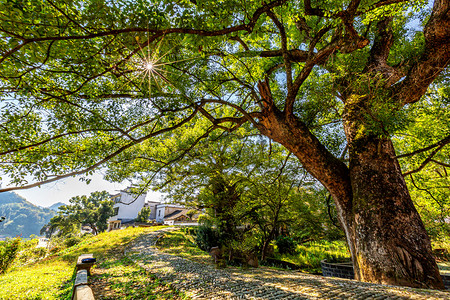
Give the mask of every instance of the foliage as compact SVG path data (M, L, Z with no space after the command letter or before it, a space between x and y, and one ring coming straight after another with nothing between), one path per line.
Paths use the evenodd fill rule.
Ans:
M137 222L141 222L145 223L149 221L148 220L150 216L151 212L151 208L149 207L143 207L139 212L137 217L136 220Z
M16 259L18 251L20 247L20 238L15 238L13 239L4 241L0 241L0 274L1 274L5 273L14 261Z
M52 218L48 225L51 233L56 229L60 229L60 235L68 235L77 231L80 226L86 224L90 226L95 234L107 230L107 219L115 214L113 208L114 202L110 200L110 195L105 191L102 192L92 192L89 197L85 196L79 196L73 197L69 200L70 204L61 206L59 208L58 215Z
M389 18L394 42L389 47L390 80L398 79L397 71L392 65L412 69L424 51L426 43L424 34L409 27L409 23L425 23L429 18L430 10L425 1L411 1L404 3L380 3L380 8L369 2L359 2L355 11L343 13L341 2L317 3L317 11L308 9L302 1L275 1L265 4L258 1L239 2L226 0L217 8L209 2L181 1L144 2L120 1L114 4L100 1L74 1L69 7L64 1L58 0L51 3L5 1L0 7L7 17L2 22L1 40L2 54L2 117L1 153L6 158L1 170L10 176L12 185L29 185L29 176L36 181L52 180L82 172L88 173L103 164L120 165L136 168L143 162L161 157L159 168L176 159L177 155L168 151L174 144L170 143L159 149L169 130L181 128L188 134L176 145L181 149L188 149L211 128L228 131L236 129L247 121L259 130L263 128L256 117L263 109L258 84L270 79L272 107L282 111L289 98L295 97L292 109L296 117L317 136L330 152L336 155L344 148L344 132L338 124L342 117L344 103L338 101L352 92L371 96L373 105L364 115L370 125L376 124L368 131L385 134L379 124L388 131L399 131L396 105L385 101L390 96L383 89L390 86L382 72L370 72L366 67L370 57L370 48L379 37L377 24ZM190 121L197 122L215 120L204 124L201 130L192 130ZM159 64L155 73L144 68L149 61ZM132 154L144 150L146 157ZM282 55L283 44L290 55ZM60 30L60 24L67 24L67 30ZM120 176L119 170L109 176ZM145 149L154 144L155 150Z
M278 252L281 254L292 254L294 253L296 248L296 244L292 238L288 236L278 236L275 241L276 245L278 248Z
M68 248L73 246L77 244L81 241L81 238L76 236L71 236L73 237L67 237L64 242L66 247Z
M297 241L302 242L310 240L326 240L330 241L342 239L344 237L344 233L339 223L335 207L330 194L324 188L308 187L299 188L289 205L289 213L292 220L289 224L289 234Z
M14 193L0 193L0 216L4 216L7 218L2 222L0 224L0 235L5 235L11 237L19 236L28 237L33 234L39 234L39 228L48 223L51 218L55 215L55 212L49 209L39 207L31 203Z
M448 265L450 262L450 238L447 236L446 238L442 238L438 240L432 241L432 244L433 252L437 260L441 262L447 262ZM450 271L450 267L448 270Z
M331 203L328 208L325 202L326 196L322 189L308 176L294 158L280 146L272 144L262 136L246 137L247 132L243 128L232 134L213 134L198 143L198 147L191 150L189 155L180 159L169 166L152 183L155 187L167 194L171 201L178 202L190 207L194 206L205 210L206 215L199 217L199 222L217 228L216 239L202 233L197 238L201 248L207 250L212 246L223 246L236 253L249 251L251 247L244 251L241 246L254 239L259 239L257 252L266 251L267 244L275 237L282 226L288 227L309 239L327 236L331 238L338 236L340 229L333 226L328 213L336 214ZM245 231L236 230L236 226L249 226ZM177 141L182 137L174 135L170 140ZM153 166L150 160L147 164L149 169ZM213 245L204 240L212 239ZM270 156L266 155L270 148Z
M48 252L46 247L37 247L38 243L39 242L37 238L33 238L28 240L24 239L21 240L20 247L17 257L12 267L12 268L16 268L24 265L38 261L46 256Z
M436 1L433 7L423 0L407 1L246 1L222 0L218 6L215 1L122 1L74 0L68 4L63 0L39 1L2 1L0 11L5 12L0 30L1 68L0 137L1 173L9 176L2 191L23 186L33 186L80 174L90 175L99 168L106 167L108 179L115 180L131 177L147 187L161 174L170 173L171 165L185 157L205 139L243 130L250 144L255 132L281 144L294 154L306 169L329 190L336 202L345 227L356 252L360 244L369 253L370 246L359 243L358 221L375 219L375 213L402 212L409 208L414 213L406 186L381 184L361 185L367 183L353 167L369 168L383 178L390 175L403 184L403 179L390 138L407 132L409 118L415 111L414 104L427 101L426 90L434 84L441 87L449 84L438 75L448 71L448 1ZM249 195L264 194L261 189L244 187L239 184L255 166L250 164L242 175L222 173L202 181L204 186L192 188L205 204L218 204L230 200L230 205L216 205L222 220L216 224L231 240L236 222L253 216L267 245L285 219L277 216L290 197L279 197L255 215L251 209L258 207L258 199ZM387 206L393 203L402 203L398 210L387 207L371 211L368 218L358 218L357 206L347 205L373 195L369 202ZM290 195L297 192L288 182L290 176L282 177L272 195ZM421 228L420 218L412 218L418 222L409 226L411 237L404 237L404 243L424 237L424 245L429 243L425 234L414 229ZM367 158L375 153L388 156L394 163L383 165L384 159L374 160ZM371 191L391 189L380 197L395 197L384 202ZM245 216L236 214L246 201L249 205ZM420 258L430 256L428 247L423 245ZM381 253L389 253L393 244L386 242ZM262 211L270 213L270 222L261 217ZM430 225L436 213L434 206L429 215ZM363 258L364 262L377 264L378 260ZM443 148L438 145L429 150L439 152ZM392 270L402 270L393 260ZM413 285L418 278L404 279ZM270 154L272 147L264 147L266 155ZM448 166L448 160L442 160L440 166ZM396 238L403 239L403 235L395 233Z
M275 258L292 263L300 267L301 272L316 273L321 273L320 260L327 259L328 261L339 260L349 261L350 257L350 253L345 241L335 241L331 242L322 240L318 241L307 242L296 246L294 250L294 254L284 254L276 253ZM212 263L211 257L194 243L192 237L181 231L166 233L158 242L158 249L166 253L180 256L201 263L208 264Z
M411 115L407 134L398 135L394 140L401 162L407 184L416 207L420 214L429 234L435 239L441 239L450 236L450 224L448 220L450 213L450 190L446 187L450 186L449 165L450 149L445 141L450 141L450 104L448 100L450 95L450 89L448 85L440 88L433 87L425 102L415 104L415 112ZM427 145L436 145L426 150Z
M222 243L220 234L218 230L210 226L200 225L202 226L199 226L196 232L195 241L199 248L204 251L209 252L212 247L222 246Z

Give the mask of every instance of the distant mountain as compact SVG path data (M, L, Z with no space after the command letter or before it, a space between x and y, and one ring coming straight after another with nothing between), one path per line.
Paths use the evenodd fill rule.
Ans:
M58 202L48 207L50 209L54 211L58 211L58 208L63 205L67 205L66 204L62 202Z
M14 193L8 192L0 193L0 216L4 216L7 218L2 222L0 224L0 236L7 236L12 237L20 235L25 238L33 234L39 235L40 229L57 213L49 208L44 208L36 206L20 196Z

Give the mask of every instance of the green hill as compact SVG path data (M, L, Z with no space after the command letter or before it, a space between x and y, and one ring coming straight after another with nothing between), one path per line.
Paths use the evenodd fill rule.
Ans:
M6 192L8 193L0 193L0 216L5 216L6 218L0 225L0 236L13 237L19 235L26 238L33 234L39 235L39 232L42 227L49 222L50 218L56 214L55 211L48 208L41 208L29 202L25 199L14 193Z
M58 202L48 207L50 209L57 212L60 206L65 205L67 204L62 202Z

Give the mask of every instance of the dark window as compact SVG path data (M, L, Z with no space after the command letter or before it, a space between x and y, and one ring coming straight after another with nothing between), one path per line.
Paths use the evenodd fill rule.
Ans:
M114 216L118 215L119 207L115 207L114 210Z

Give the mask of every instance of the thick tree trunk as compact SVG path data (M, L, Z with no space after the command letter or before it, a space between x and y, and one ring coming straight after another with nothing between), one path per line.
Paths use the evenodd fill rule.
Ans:
M432 255L430 241L423 224L411 200L390 140L361 132L360 115L353 119L348 113L344 124L349 144L350 166L348 167L333 156L309 131L303 123L294 117L289 118L275 108L271 108L265 111L264 117L260 120L262 125L260 129L262 133L283 145L297 156L305 168L329 190L335 201L338 215L346 234L351 253L357 280L388 284L442 289L444 287L435 261Z
M347 217L353 221L347 223L348 241L353 244L352 249L352 255L356 279L363 281L417 287L444 288L436 263L432 254L431 243L420 217L413 204L399 165L392 142L386 135L382 124L373 119L370 113L372 100L367 96L362 97L354 95L347 99L345 104L344 127L349 147L349 169L352 193L352 208Z
M350 160L350 173L353 195L352 224L347 224L350 235L348 239L353 245L353 261L356 279L363 281L416 287L435 288L443 288L443 284L435 261L432 255L431 243L421 219L412 202L395 155L393 145L389 139L377 138L364 139L364 143L351 147Z

